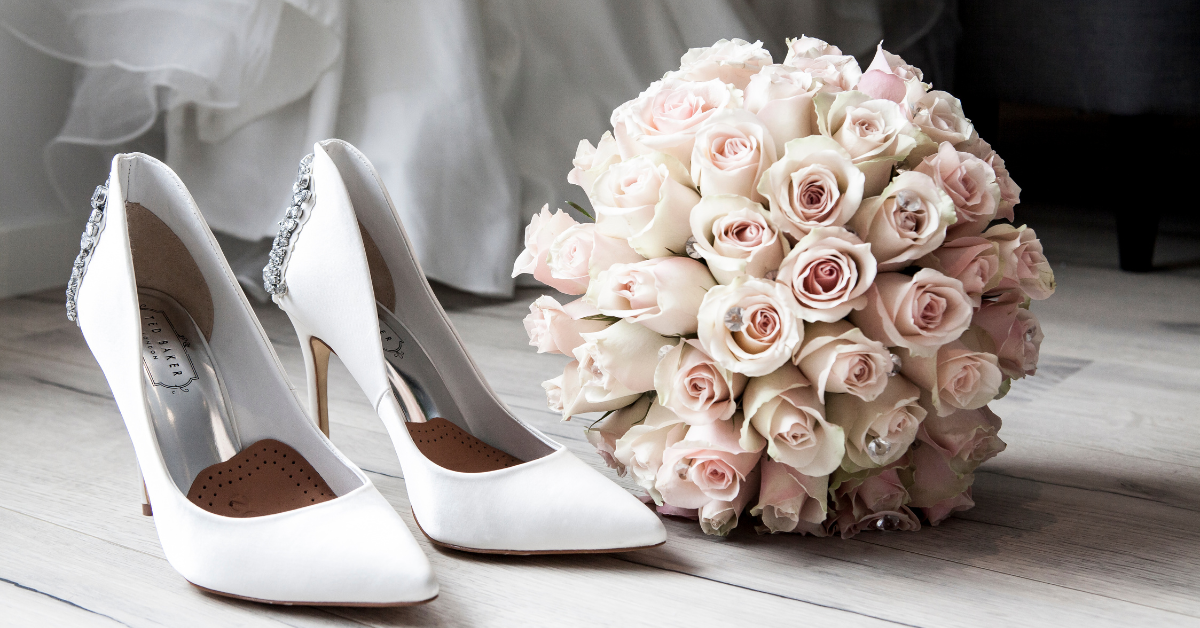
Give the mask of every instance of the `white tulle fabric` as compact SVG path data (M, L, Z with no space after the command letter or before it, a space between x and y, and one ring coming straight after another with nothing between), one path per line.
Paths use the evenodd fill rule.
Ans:
M0 0L0 28L42 52L77 65L74 86L0 85L0 89L26 89L49 104L70 92L71 103L57 138L28 148L43 151L50 181L63 207L82 206L114 153L122 149L157 150L188 185L213 228L250 240L272 235L283 211L297 160L317 140L338 136L358 146L372 159L395 199L425 270L433 278L479 294L508 295L514 287L508 271L518 251L521 226L540 205L586 200L564 180L580 137L596 140L607 127L610 111L677 64L684 51L733 36L783 45L764 24L784 13L794 21L812 21L812 30L828 30L834 16L822 1L662 0L563 3L559 0L514 0L503 2L354 0L214 0L203 2L151 2L147 0ZM845 24L878 23L878 12L868 12ZM870 8L873 0L847 3ZM879 36L871 29L870 49Z

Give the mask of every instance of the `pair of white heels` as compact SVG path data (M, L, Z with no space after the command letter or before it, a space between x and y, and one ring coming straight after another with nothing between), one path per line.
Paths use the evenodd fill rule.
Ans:
M368 396L385 425L402 464L412 510L420 528L434 543L467 551L520 554L623 551L662 544L666 537L664 526L648 508L546 436L514 417L483 380L425 279L390 198L370 162L348 143L329 139L305 157L264 276L266 288L295 325L304 352L313 421L307 418L271 345L191 196L173 170L141 153L116 155L107 184L98 188L67 293L68 316L78 322L109 383L131 437L164 551L171 564L190 582L211 592L260 601L291 604L402 605L432 601L439 589L429 563L402 520L362 471L321 435L327 431L326 370L330 351L336 353Z

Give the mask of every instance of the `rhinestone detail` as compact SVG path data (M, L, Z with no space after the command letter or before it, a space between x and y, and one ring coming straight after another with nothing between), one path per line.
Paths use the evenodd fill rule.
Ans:
M73 263L71 273L66 292L66 304L67 318L78 325L77 306L78 291L91 256L104 225L105 212L107 205L109 180L103 184L97 186L91 198L90 203L92 210L85 225L80 244L80 251Z
M291 245L313 205L314 199L312 173L313 154L307 154L300 162L297 177L292 187L292 203L285 211L284 219L278 223L280 227L277 235L273 241L268 263L263 270L264 289L273 296L280 296L288 292L284 276Z

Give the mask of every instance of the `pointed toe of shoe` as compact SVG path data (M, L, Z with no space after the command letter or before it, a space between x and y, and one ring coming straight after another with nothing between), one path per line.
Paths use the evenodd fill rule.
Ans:
M201 523L206 529L199 535L194 531L180 543L159 531L171 564L193 584L217 594L273 603L315 605L376 606L410 605L429 601L438 595L438 586L429 561L397 512L370 484L333 501L275 515L244 519L211 516Z

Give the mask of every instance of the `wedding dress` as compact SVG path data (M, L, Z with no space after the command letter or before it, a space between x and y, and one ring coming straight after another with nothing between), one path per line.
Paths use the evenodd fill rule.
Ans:
M527 218L542 205L587 201L565 178L580 138L594 141L607 129L610 111L676 65L686 48L710 45L720 38L762 39L771 49L782 50L782 37L807 33L850 43L842 48L869 55L883 34L878 0L686 0L575 2L556 0L469 1L222 0L202 3L119 0L56 1L0 0L0 50L17 49L20 41L60 61L40 60L43 80L30 82L31 71L0 67L0 94L20 88L24 101L11 105L0 95L0 132L11 142L0 154L1 170L42 150L46 173L37 173L36 199L10 185L0 189L0 297L19 264L4 257L5 233L33 213L54 217L66 230L30 252L49 257L66 245L61 275L66 277L71 242L85 213L89 190L115 152L134 149L159 154L187 183L214 229L249 241L273 235L281 210L276 201L289 189L296 155L326 136L347 139L369 155L396 201L428 277L474 293L502 296L512 294L511 268ZM931 15L946 2L909 1ZM47 134L57 116L62 122L56 134ZM25 51L5 59L36 58Z

